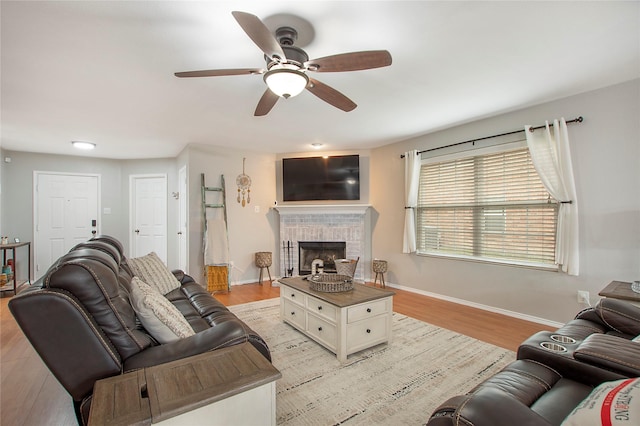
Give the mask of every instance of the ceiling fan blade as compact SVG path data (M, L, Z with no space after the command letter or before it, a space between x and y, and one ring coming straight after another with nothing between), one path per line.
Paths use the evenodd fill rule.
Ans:
M316 96L335 107L347 112L351 111L357 107L357 105L343 94L327 85L309 77L310 84L306 88Z
M390 53L385 50L379 50L375 51L368 51L354 52L334 55L307 61L304 65L308 69L312 71L323 72L338 72L362 70L383 67L391 65L392 61Z
M270 89L266 89L257 106L255 111L254 116L263 116L269 113L279 99L279 96L273 93Z
M233 11L232 14L242 28L257 46L270 58L276 56L283 60L287 59L284 52L277 40L263 22L256 16L245 12Z
M188 77L208 77L221 76L242 75L247 74L251 75L256 74L261 74L265 71L263 69L247 68L242 69L230 69L208 70L194 71L180 72L176 72L174 75L181 78Z

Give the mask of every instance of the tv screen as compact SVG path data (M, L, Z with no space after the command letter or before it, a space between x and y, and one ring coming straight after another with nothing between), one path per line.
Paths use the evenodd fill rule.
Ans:
M290 158L284 158L282 163L283 169L283 201L345 200L360 200L360 194L359 155L346 155L345 156Z

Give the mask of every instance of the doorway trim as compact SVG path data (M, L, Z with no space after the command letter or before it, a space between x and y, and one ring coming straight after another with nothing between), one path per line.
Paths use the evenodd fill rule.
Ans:
M188 249L189 245L189 234L188 195L188 181L187 166L183 165L178 172L178 201L179 205L178 210L178 232L182 232L182 235L178 235L178 267L188 274L189 257L189 253ZM180 264L182 261L183 265Z

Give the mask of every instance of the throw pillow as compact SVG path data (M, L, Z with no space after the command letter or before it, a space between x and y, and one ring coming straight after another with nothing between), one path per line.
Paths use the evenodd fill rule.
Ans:
M624 425L640 424L640 377L603 383L594 389L589 396L582 401L563 421L562 426L586 426L595 425L599 426L609 425L613 426Z
M180 283L169 269L165 265L154 251L145 256L129 259L129 263L133 271L134 275L139 277L144 282L156 288L161 294L165 295L175 289L180 287Z
M144 328L160 343L169 343L195 334L194 330L176 307L168 300L156 290L135 276L131 282L131 292L130 297L132 306Z

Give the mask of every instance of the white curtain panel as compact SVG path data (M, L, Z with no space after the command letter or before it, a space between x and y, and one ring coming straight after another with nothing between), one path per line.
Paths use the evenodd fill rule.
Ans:
M404 154L405 166L405 219L403 245L403 253L412 253L416 252L416 220L415 211L417 206L418 196L418 191L421 162L421 158L417 150L412 150Z
M538 129L532 132L529 125L525 126L525 131L528 145L534 166L540 176L543 183L552 197L561 203L559 207L555 257L563 272L575 276L579 275L578 206L574 181L567 126L565 118L554 120L552 128L547 121L544 129Z

